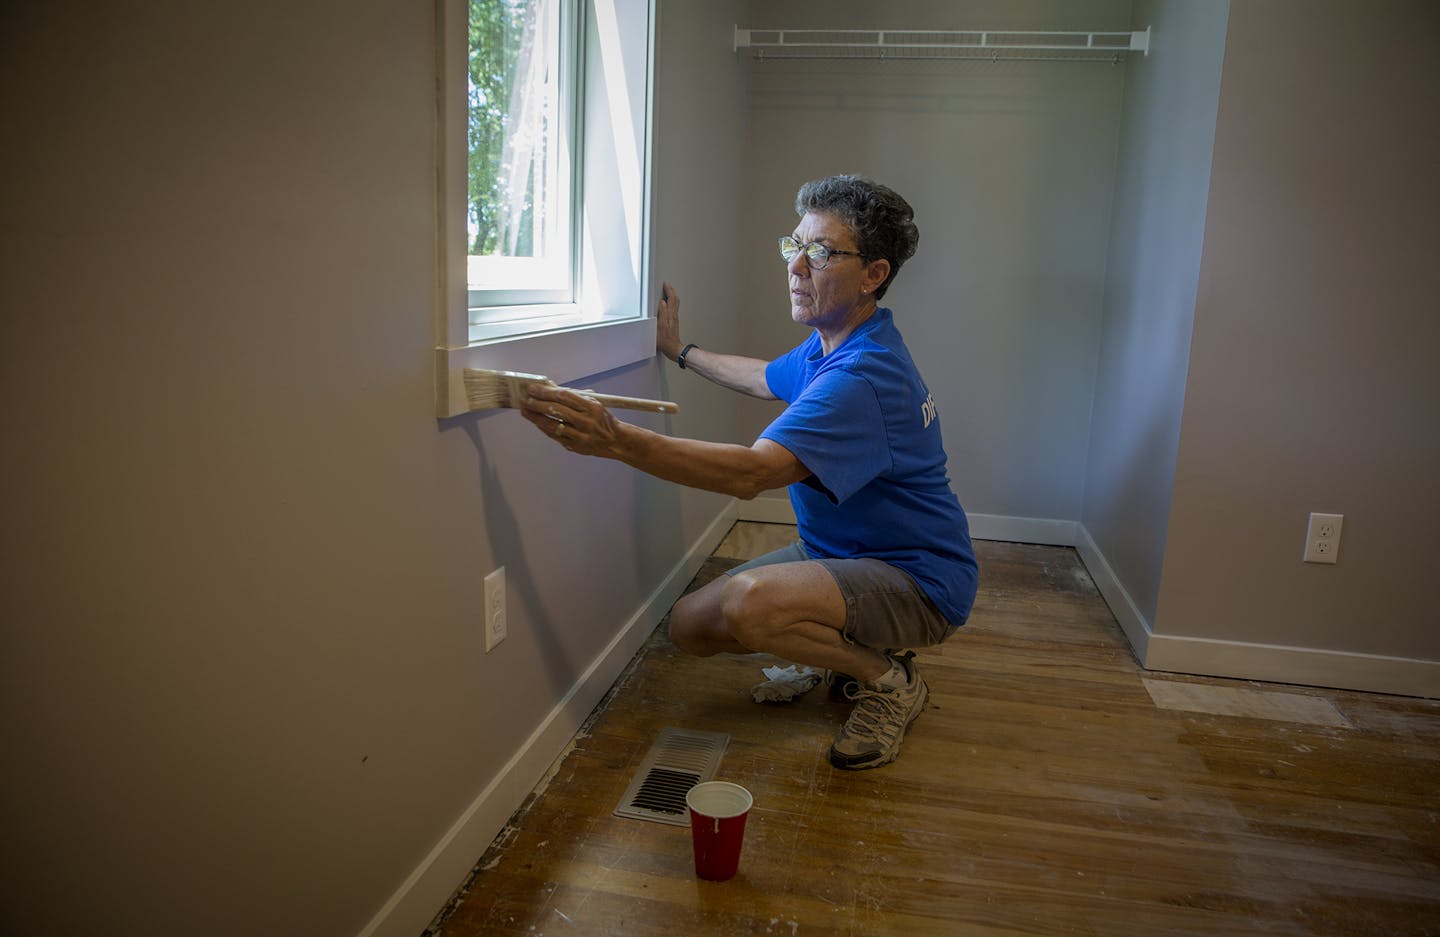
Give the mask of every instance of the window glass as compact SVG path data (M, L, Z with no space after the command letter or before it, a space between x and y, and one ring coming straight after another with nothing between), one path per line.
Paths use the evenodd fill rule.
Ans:
M470 0L468 21L467 230L467 283L471 308L537 303L567 303L573 301L573 187L572 156L575 62L565 43L574 29L563 22L569 5L561 0ZM512 320L519 310L496 313Z

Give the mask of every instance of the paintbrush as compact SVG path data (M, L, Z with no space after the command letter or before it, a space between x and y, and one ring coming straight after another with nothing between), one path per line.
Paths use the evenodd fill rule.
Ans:
M526 398L530 384L542 384L557 386L548 378L542 375L466 368L462 372L469 409L473 411L500 408L518 408ZM674 402L604 394L589 390L565 388L597 402L608 408L638 410L676 414L680 408Z

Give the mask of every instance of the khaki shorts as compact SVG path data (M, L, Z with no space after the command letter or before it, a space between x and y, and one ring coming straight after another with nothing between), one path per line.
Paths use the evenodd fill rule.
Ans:
M940 612L912 577L901 569L874 558L812 560L797 542L749 561L729 571L727 575L767 565L808 561L818 562L831 573L845 600L847 612L842 634L846 641L875 649L896 649L937 645L958 630Z

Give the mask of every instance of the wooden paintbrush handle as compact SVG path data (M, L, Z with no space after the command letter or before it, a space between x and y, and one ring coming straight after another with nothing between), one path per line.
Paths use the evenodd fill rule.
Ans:
M679 408L677 404L667 401L602 394L587 390L577 392L596 401L609 408L636 410L673 414L678 412Z

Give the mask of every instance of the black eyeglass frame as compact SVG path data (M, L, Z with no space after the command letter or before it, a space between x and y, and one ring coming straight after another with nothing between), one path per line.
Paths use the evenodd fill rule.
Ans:
M810 266L815 269L825 269L828 265L831 255L842 255L864 257L860 252L836 249L831 248L819 242L810 242L802 243L789 235L778 238L780 254L785 263L791 263L800 253L804 253Z

